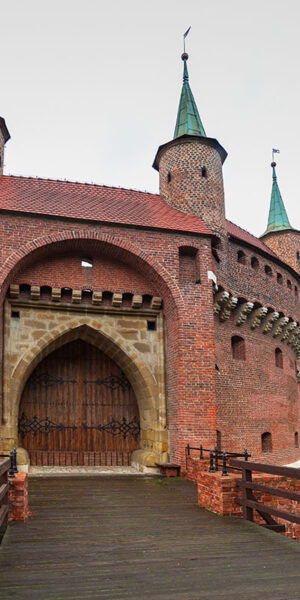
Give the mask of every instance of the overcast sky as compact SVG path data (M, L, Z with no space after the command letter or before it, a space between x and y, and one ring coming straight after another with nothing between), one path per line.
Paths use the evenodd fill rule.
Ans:
M300 82L299 77L300 37L299 32L300 0L138 0L0 0L1 40L1 76L0 115L5 118L12 137L6 147L5 173L89 182L158 192L158 174L151 167L158 146L172 139L182 82L182 34L192 25L187 41L191 86L207 135L218 139L228 152L224 173L227 218L259 236L266 228L271 188L271 147L281 149L276 157L278 181L291 224L300 229L299 191L300 187Z

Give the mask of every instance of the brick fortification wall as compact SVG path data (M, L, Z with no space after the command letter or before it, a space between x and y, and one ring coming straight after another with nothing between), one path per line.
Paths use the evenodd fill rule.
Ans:
M268 432L272 434L272 450L291 448L295 445L295 434L299 428L299 409L296 353L284 338L284 327L280 334L275 335L274 328L270 327L267 333L265 329L266 321L275 310L279 315L278 319L285 315L292 322L300 322L299 295L299 282L296 274L282 264L255 249L231 240L228 247L228 253L224 262L222 250L218 250L219 264L215 260L213 268L216 273L219 287L225 289L238 300L236 307L224 321L215 316L216 362L217 414L217 428L221 435L223 450L240 451L246 446L251 453L259 454L262 449L262 434ZM234 336L242 337L244 345L244 356L233 357L231 341ZM247 302L252 303L253 308L243 321L238 319L240 307ZM255 311L264 306L266 317L256 324L254 320ZM282 352L282 364L276 365L276 354Z
M210 238L202 236L128 228L122 228L84 223L73 222L69 220L45 218L31 216L2 214L0 237L2 241L2 299L10 283L76 288L159 296L163 299L165 324L166 376L167 412L171 460L184 460L184 448L188 439L196 443L200 438L210 445L215 442L216 418L214 350L213 299L211 282L207 278L207 272L211 267ZM81 267L81 258L93 258L93 269ZM14 258L15 250L20 257Z

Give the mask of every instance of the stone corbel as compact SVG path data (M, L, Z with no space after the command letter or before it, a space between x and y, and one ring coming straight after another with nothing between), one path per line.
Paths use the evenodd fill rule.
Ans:
M288 339L293 331L297 327L297 323L294 321L290 321L292 322L289 322L285 328L284 327L282 338L281 336L281 341L284 341Z
M61 288L52 288L52 292L51 297L52 301L56 301L56 302L60 301L61 297Z
M18 298L19 296L20 290L20 286L16 284L10 284L9 293L11 298Z
M275 311L271 312L265 317L263 324L263 334L267 334L272 328L274 324L277 320L279 317L279 313Z
M40 298L40 286L31 285L33 286L30 287L31 299L35 300L39 300Z
M260 326L262 319L267 315L268 309L265 307L259 307L252 312L250 319L250 326L252 330Z
M223 306L220 313L219 314L219 318L221 322L223 322L229 318L231 314L231 313L235 308L237 304L238 300L238 298L231 296L228 300Z
M274 338L281 334L281 333L283 329L287 324L289 322L289 318L287 317L280 317L274 326L272 331L272 335Z
M72 290L72 303L78 304L81 303L82 295L82 290Z
M214 298L214 305L213 310L216 315L220 313L221 310L224 303L225 302L227 302L230 296L229 292L225 291L219 291L221 292L217 292Z
M113 295L112 302L112 306L116 307L120 307L122 303L123 298L123 294L119 293L114 293Z
M151 309L155 310L159 310L161 308L162 304L162 298L153 296L151 302Z
M291 334L287 340L287 345L291 345L292 348L295 349L299 346L300 346L300 327L298 326L293 330Z
M143 300L142 296L140 295L134 295L132 299L132 308L140 308L142 306Z
M102 292L93 291L92 299L92 303L95 305L99 305L102 301Z
M250 314L253 309L254 305L252 302L243 302L245 303L241 304L237 311L237 317L236 324L237 326L241 326L246 321L248 314Z

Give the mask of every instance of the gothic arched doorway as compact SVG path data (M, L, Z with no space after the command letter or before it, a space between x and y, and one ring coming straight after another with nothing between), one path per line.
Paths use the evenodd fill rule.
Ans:
M27 381L21 399L19 413L19 443L28 451L31 464L48 466L53 465L69 466L74 465L129 465L131 453L139 447L139 413L136 399L130 383L116 363L96 347L79 339L62 346L50 354L39 363Z

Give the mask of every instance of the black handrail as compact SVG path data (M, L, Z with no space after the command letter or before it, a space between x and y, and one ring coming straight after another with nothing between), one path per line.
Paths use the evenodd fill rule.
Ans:
M15 478L15 473L19 472L18 471L17 466L17 452L16 447L9 452L9 454L0 454L0 458L10 458L10 464L9 477Z
M228 476L227 467L227 460L230 458L243 458L246 462L251 456L245 448L243 453L228 452L221 451L216 445L214 449L203 448L202 444L198 447L193 447L188 443L185 448L186 460L186 468L187 466L187 457L191 455L191 450L195 450L199 452L199 459L204 460L203 452L208 452L210 461L209 472L215 472L219 470L219 461L221 458L222 464L222 476ZM240 470L235 467L230 467L230 468Z

